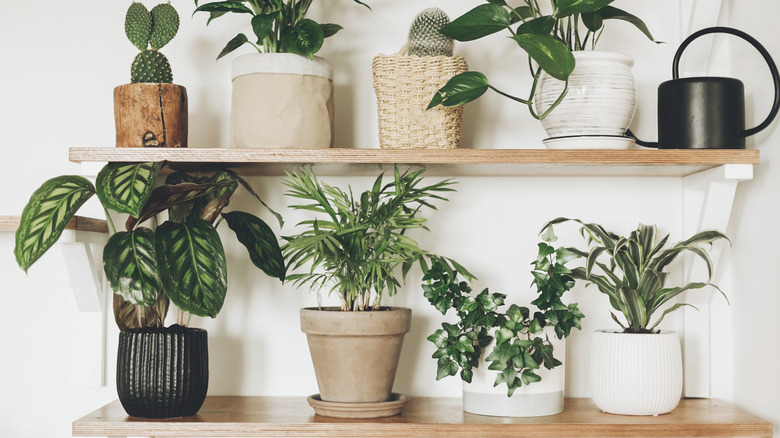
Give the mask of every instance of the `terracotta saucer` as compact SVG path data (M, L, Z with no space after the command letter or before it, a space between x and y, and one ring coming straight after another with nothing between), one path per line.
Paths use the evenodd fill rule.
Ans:
M321 400L319 394L315 394L306 398L309 405L314 408L315 413L322 416L346 418L374 418L394 416L400 414L410 397L402 394L392 393L390 400L385 402L367 403L331 402Z

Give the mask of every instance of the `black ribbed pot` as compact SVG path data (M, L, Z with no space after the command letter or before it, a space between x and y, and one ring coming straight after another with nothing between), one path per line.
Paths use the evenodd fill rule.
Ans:
M175 325L167 328L148 328L120 331L117 365L117 389L119 400L128 414L133 417L154 418L163 418L189 416L196 414L204 402L208 386L208 355L207 334L206 330L190 328Z

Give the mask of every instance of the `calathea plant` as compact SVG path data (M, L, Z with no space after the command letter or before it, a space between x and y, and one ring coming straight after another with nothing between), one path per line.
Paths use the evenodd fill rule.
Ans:
M141 2L133 2L126 13L125 24L125 32L131 43L141 51L135 58L131 67L131 83L172 83L173 78L170 64L167 59L159 50L174 38L178 31L180 22L178 13L170 3L157 4L150 12Z
M532 263L533 286L537 289L538 297L531 302L537 310L512 304L504 312L500 311L506 300L506 294L492 293L487 289L474 296L468 283L458 278L458 272L468 272L461 268L455 269L442 259L431 259L431 266L425 269L423 289L425 297L443 314L454 308L458 318L455 324L446 323L428 338L437 348L432 357L438 360L437 380L460 373L461 380L470 383L483 353L489 369L498 372L493 386L506 384L508 397L518 388L542 380L536 372L542 367L551 369L562 364L554 355L553 346L543 331L545 327L552 327L557 338L562 339L568 336L573 328L580 328L580 321L584 316L579 310L576 303L565 305L561 299L563 294L574 286L575 280L571 270L565 264L580 257L577 253L551 245L557 238L549 231L542 236L537 257ZM495 344L489 352L484 351L494 340Z
M587 240L589 247L588 252L572 248L568 249L586 258L586 265L573 270L571 275L576 278L586 280L596 285L600 292L606 294L613 309L624 316L624 323L612 312L612 319L627 333L653 333L666 315L685 306L695 307L687 303L679 302L664 308L674 299L684 292L712 287L726 297L720 289L712 282L712 261L704 247L720 239L729 239L723 233L713 230L702 231L667 248L669 234L659 240L656 227L641 224L626 237L608 231L601 225L583 222L578 219L557 218L546 224L543 230L550 231L554 225L573 220L581 225L581 233ZM705 282L693 282L680 286L667 287L666 283L669 276L668 267L685 253L690 253L704 260L708 270L708 276ZM657 319L653 320L653 314L666 308Z
M572 52L595 47L604 29L606 22L610 20L622 20L632 24L653 41L652 35L642 20L627 12L611 6L612 0L551 0L546 8L541 7L538 0L524 0L520 7L513 7L503 0L486 0L486 3L476 7L441 28L441 32L459 41L471 41L502 31L508 31L510 36L529 57L529 69L534 80L528 98L519 98L501 91L490 84L486 76L479 72L467 72L456 76L437 92L429 104L429 109L441 104L447 106L460 106L477 99L490 88L504 96L526 105L532 116L538 119L543 118L561 102L567 91L566 87L555 103L544 114L536 114L532 104L537 85L542 71L561 81L567 81L576 66Z
M319 291L323 289L338 295L343 311L377 310L381 308L384 294L391 296L397 292L412 266L432 254L419 247L416 241L406 235L407 230L426 229L426 219L417 215L424 206L436 210L431 201L447 199L441 194L452 191L453 180L446 180L422 186L423 170L400 172L396 167L391 182L384 183L384 174L379 175L370 189L355 197L351 189L347 192L319 180L310 169L301 168L289 174L283 182L289 188L287 195L305 203L290 206L294 209L319 213L320 217L300 222L306 229L297 235L286 237L282 250L291 268L298 269L310 262L309 272L288 275L287 279L297 285L309 284ZM459 267L456 262L441 257Z
M60 176L47 181L33 193L22 214L20 225L16 233L15 255L18 264L25 271L58 240L64 228L83 204L96 193L103 207L114 234L107 241L103 255L103 265L107 280L115 294L114 307L116 321L120 329L163 326L170 299L179 309L178 323L184 325L184 312L201 316L215 317L222 307L227 290L226 260L221 240L215 228L224 219L248 251L252 262L270 276L284 280L286 271L280 248L272 230L258 217L242 211L223 212L239 184L258 197L245 180L230 170L189 173L175 172L168 175L163 185L156 186L157 176L164 164L159 162L140 163L109 163L98 174L95 184L80 176ZM108 209L129 214L124 231L116 232ZM157 215L168 212L167 220L158 226Z
M228 13L246 14L251 16L252 38L241 32L230 40L217 57L219 59L247 43L252 45L261 53L292 53L310 57L319 51L325 39L337 33L343 26L330 23L319 23L306 17L313 0L241 0L213 1L199 5L199 0L195 0L196 12L209 12L209 18L207 23ZM368 5L358 0L353 1L370 9Z

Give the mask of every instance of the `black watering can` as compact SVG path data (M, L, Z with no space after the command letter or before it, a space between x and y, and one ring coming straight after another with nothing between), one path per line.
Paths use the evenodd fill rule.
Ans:
M775 118L780 108L780 75L776 66L769 53L759 42L749 35L736 29L725 27L711 27L696 32L683 41L675 55L673 63L673 79L662 83L658 89L658 143L650 143L639 140L628 130L627 135L636 139L637 144L647 147L654 147L662 149L744 149L746 137L765 129ZM745 109L744 86L740 80L734 78L716 77L703 77L679 78L679 62L685 48L698 37L713 33L726 33L741 37L755 47L767 62L774 81L774 102L769 115L761 124L751 129L745 129Z

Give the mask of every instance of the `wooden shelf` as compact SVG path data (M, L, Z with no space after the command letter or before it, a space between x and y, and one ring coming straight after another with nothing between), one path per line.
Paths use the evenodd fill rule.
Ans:
M106 221L87 217L76 216L67 224L66 228L71 230L104 233L108 233L108 227ZM15 232L19 225L20 221L20 216L0 216L0 232Z
M318 174L345 175L375 174L377 170L395 164L426 166L429 174L463 176L686 176L726 164L742 164L755 165L759 163L759 150L657 150L653 149L633 150L560 150L536 149L466 149L444 150L394 150L347 148L317 149L239 149L217 148L70 148L70 160L74 162L112 162L168 161L174 166L186 168L199 165L221 164L248 174L263 175L280 175L292 166L302 164L315 164Z
M144 436L165 437L188 436L219 437L445 437L506 437L511 436L534 437L748 437L772 438L772 427L770 423L719 400L701 399L683 399L676 410L669 414L655 417L610 415L600 412L589 399L566 399L564 413L552 416L528 418L511 418L480 416L463 412L460 398L413 398L399 416L380 419L348 420L317 416L302 397L224 397L208 397L198 415L185 418L157 420L129 418L117 400L73 423L73 436Z

